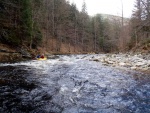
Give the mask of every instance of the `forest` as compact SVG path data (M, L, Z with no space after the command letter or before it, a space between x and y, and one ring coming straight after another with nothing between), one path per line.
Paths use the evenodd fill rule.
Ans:
M61 53L98 53L103 52L107 53L112 52L123 52L128 51L134 48L142 47L146 49L150 48L150 0L136 0L134 10L131 18L127 18L110 15L100 14L93 16L89 16L87 12L87 8L84 0L82 7L82 11L78 10L75 4L71 4L65 0L0 0L0 43L8 45L15 48L22 47L26 47L30 49L36 49L41 48L43 51Z

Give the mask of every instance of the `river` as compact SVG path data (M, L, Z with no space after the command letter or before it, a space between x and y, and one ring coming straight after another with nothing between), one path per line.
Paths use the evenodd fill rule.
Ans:
M150 76L142 74L142 73L129 70L118 69L113 67L103 65L99 62L92 61L88 60L93 57L97 58L97 55L72 55L68 56L63 55L56 58L43 61L39 61L35 60L16 63L8 63L0 64L0 113L134 113L150 113Z

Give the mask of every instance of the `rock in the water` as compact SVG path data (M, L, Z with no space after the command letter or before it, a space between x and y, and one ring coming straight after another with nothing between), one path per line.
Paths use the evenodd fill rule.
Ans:
M123 62L120 62L119 65L121 66L125 66L127 64Z
M131 67L132 70L136 70L138 68L136 67Z
M93 61L99 62L99 59L93 59Z

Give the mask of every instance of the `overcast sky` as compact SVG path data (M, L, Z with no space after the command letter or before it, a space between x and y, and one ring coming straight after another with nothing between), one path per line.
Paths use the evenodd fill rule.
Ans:
M85 0L87 6L87 10L88 14L92 16L98 13L109 14L120 16L122 15L122 4L123 2L124 17L131 17L132 11L134 7L135 0ZM83 0L68 0L66 1L70 1L70 3L74 2L79 10L81 11L82 6L83 2Z

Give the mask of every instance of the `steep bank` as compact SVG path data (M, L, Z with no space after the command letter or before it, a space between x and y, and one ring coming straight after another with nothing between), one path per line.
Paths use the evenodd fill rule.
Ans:
M17 47L12 47L12 46L0 43L0 62L11 62L24 60L29 59L34 59L37 54L44 54L48 56L48 55L57 54L81 54L83 53L83 49L82 51L81 47L72 45L72 44L65 43L61 43L56 40L57 39L54 39L49 41L48 40L47 45L45 44L43 44L44 46L41 45L41 48L40 46L35 49L30 49L30 48L26 46L22 46L21 48Z
M16 51L17 50L5 44L0 44L0 62L6 62L11 61L9 62L13 61L20 60L22 59L22 57L20 53Z
M150 54L150 42L148 43L143 44L139 45L141 44L138 45L133 48L132 49L131 51L135 53L149 54Z

